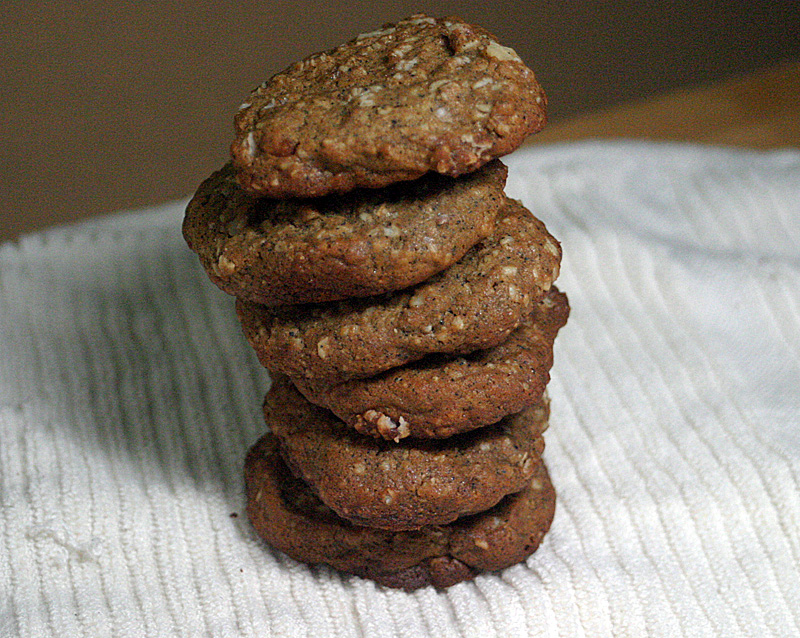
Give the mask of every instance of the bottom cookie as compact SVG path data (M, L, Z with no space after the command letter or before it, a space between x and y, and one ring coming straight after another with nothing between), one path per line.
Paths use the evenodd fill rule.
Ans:
M555 493L544 464L540 463L529 485L519 493L506 497L496 506L485 512L461 518L449 525L427 526L418 530L394 532L357 526L341 518L321 502L305 484L290 473L280 457L277 439L271 434L266 434L249 451L245 465L248 516L258 534L271 545L297 560L312 564L326 564L340 571L364 577L386 586L410 591L428 585L444 588L475 577L480 572L498 570L520 562L536 550L550 526L555 510Z

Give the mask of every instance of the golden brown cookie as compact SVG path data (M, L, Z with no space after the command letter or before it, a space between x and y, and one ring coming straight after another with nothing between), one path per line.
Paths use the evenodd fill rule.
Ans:
M358 37L332 50L314 54L270 78L250 94L235 118L236 137L230 149L243 188L272 197L314 197L360 187L382 187L395 182L415 179L430 171L457 177L517 148L527 135L539 130L545 123L546 98L533 73L511 48L501 46L489 32L455 18L436 19L422 15L417 15Z
M292 475L280 457L277 438L267 433L247 454L245 469L248 516L258 534L272 546L297 560L311 564L326 564L338 570L367 578L389 587L411 590L430 585L442 588L473 578L480 572L499 570L522 561L535 551L549 528L555 511L555 493L543 462L538 465L534 476L525 489L504 499L488 511L459 519L448 525L424 527L415 531L394 532L355 525L341 518L321 502L305 483Z
M538 220L518 202L508 199L500 212L494 233L477 244L456 264L412 288L381 296L333 303L270 308L241 300L237 301L237 311L246 336L264 366L295 378L309 378L318 381L337 381L370 376L413 361L431 353L466 353L500 344L527 317L558 275L561 251L558 243Z

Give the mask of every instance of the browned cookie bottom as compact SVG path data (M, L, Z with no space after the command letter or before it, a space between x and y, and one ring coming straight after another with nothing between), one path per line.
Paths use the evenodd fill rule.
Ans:
M291 474L280 457L277 438L266 433L247 454L245 469L248 515L257 533L271 545L297 560L311 564L326 564L340 571L367 578L389 587L413 590L430 584L441 589L472 578L481 572L499 570L522 561L536 550L551 524L555 509L555 493L544 464L540 463L532 480L524 490L506 498L488 511L459 519L450 525L424 527L415 531L393 532L357 526L339 517L319 500L305 484Z

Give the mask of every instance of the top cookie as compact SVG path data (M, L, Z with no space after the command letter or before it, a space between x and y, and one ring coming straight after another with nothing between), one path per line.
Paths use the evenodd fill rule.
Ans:
M270 78L252 92L235 117L236 138L230 149L241 185L249 191L272 197L314 197L362 186L375 188L419 177L430 170L452 176L463 174L516 149L527 135L541 129L545 121L546 98L534 75L513 50L503 46L487 31L454 18L436 19L419 14L373 32L363 34L332 50L312 55Z

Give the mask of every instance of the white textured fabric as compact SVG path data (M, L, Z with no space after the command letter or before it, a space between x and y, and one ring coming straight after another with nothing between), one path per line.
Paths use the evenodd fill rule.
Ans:
M211 285L179 234L183 202L39 234L0 249L0 637L237 637L546 636L755 637L800 634L800 151L762 153L643 143L589 143L523 150L511 156L508 193L522 199L563 243L565 256L559 285L570 297L573 315L557 341L551 393L553 410L545 455L559 495L555 524L538 552L524 564L439 592L427 588L411 595L294 562L258 542L243 513L242 463L247 449L263 431L259 405L269 380L241 335L230 298Z

